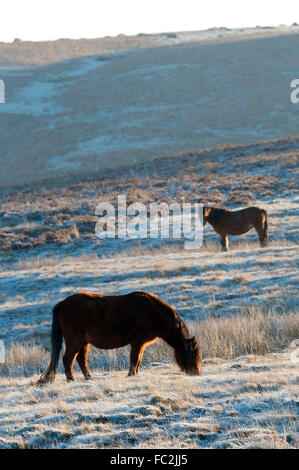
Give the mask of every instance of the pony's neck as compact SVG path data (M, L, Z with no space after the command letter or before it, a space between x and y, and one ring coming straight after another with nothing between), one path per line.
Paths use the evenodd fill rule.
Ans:
M216 225L218 221L223 215L226 211L226 209L218 208L212 208L210 213L207 218L207 221L212 225L216 223Z
M184 345L185 340L190 336L187 327L181 318L173 308L169 305L159 299L152 297L152 299L159 312L159 315L161 315L160 334L156 335L158 336L174 349L181 349Z
M183 341L178 335L177 337L173 336L166 335L163 337L162 335L161 337L165 342L175 350L179 348L183 345Z
M172 328L171 329L167 328L167 329L164 333L164 335L162 332L161 339L162 339L169 345L176 350L176 349L180 349L184 347L184 343L187 338L189 337L189 333L187 328L186 326L181 319L178 319L176 325Z

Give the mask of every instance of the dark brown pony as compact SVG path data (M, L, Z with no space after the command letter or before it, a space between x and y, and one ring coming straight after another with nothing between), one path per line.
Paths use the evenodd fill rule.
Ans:
M243 235L253 228L255 229L258 235L261 247L264 247L268 245L268 217L266 211L257 207L249 207L241 210L231 211L225 208L208 207L204 206L203 209L203 226L208 222L220 236L220 240L222 251L228 251L228 235Z
M91 378L87 363L87 356L89 344L101 349L113 349L131 344L129 376L137 374L145 347L159 337L171 346L174 350L176 360L181 370L189 374L199 374L201 359L201 351L195 337L191 338L184 322L172 307L157 297L147 292L138 291L123 295L102 295L83 292L72 295L57 304L53 310L53 315L51 336L52 350L51 359L48 367L39 380L38 384L53 382L58 365L63 338L64 337L66 348L63 360L67 381L73 380L72 367L76 358L86 380Z

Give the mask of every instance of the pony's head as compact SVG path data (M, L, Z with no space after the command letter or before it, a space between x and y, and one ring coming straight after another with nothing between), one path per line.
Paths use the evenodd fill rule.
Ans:
M207 223L209 215L210 215L212 208L207 206L203 206L203 225L205 225Z
M184 347L175 349L175 357L178 364L181 369L188 374L193 375L198 375L200 372L200 367L202 356L200 347L195 337L190 338L186 338L184 341L183 346Z

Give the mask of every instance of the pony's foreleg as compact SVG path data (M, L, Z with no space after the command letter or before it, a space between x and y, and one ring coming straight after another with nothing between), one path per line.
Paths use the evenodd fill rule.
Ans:
M223 234L220 238L221 248L223 252L227 252L228 250L228 237L224 235Z
M63 358L63 362L65 370L65 374L67 379L67 381L73 381L74 379L72 373L72 368L78 352L71 348L67 346L66 345L66 350L64 355Z
M139 343L131 343L130 364L128 376L132 376L137 374L140 366L143 354L143 352L145 348L145 344Z
M90 380L91 379L91 375L87 364L87 356L88 352L89 344L84 344L81 349L79 353L76 358L77 361L86 380Z

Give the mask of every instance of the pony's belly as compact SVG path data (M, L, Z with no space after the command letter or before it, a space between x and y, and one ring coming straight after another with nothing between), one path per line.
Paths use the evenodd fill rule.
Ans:
M88 341L91 344L97 348L102 349L113 349L123 347L129 344L130 342L129 338L124 338L117 336L108 335L108 336L100 338L98 337L89 336Z
M126 346L131 343L132 337L132 329L130 325L126 325L118 319L118 321L115 320L115 317L107 315L104 314L104 319L101 318L96 321L93 321L85 331L85 340L89 343L98 348L103 349L113 349Z
M248 225L245 227L235 227L228 232L227 235L235 235L237 236L245 234L253 228L253 225Z
M127 342L125 343L96 343L98 344L90 343L91 345L99 349L102 349L107 350L120 348L128 345L129 343Z

